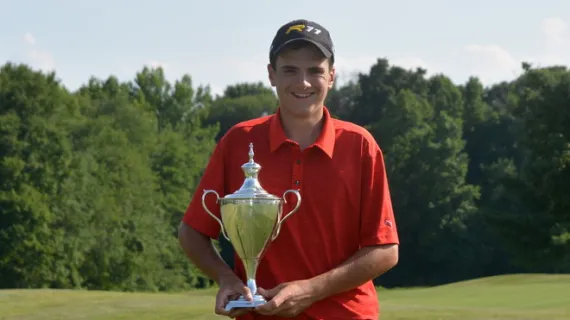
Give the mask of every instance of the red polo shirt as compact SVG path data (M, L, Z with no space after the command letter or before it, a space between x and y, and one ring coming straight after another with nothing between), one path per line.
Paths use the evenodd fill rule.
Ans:
M201 200L203 189L215 189L222 197L238 190L245 179L241 166L248 161L249 142L254 144L254 160L262 166L259 176L260 183L267 192L281 197L287 189L296 189L300 191L302 203L298 211L283 223L279 236L270 246L260 263L257 275L258 286L269 289L283 282L310 278L333 269L354 254L363 246L399 243L382 153L371 134L360 126L331 118L329 112L325 107L323 129L317 141L307 149L301 151L298 144L286 138L279 117L280 113L239 123L229 130L218 143L183 219L185 223L212 238L218 238L221 227L203 209ZM379 314L377 294L371 280L358 287L320 301L309 307L299 319L377 319ZM206 202L211 211L219 217L219 208L213 195L209 195ZM283 208L283 214L290 212L296 203L295 197L289 194ZM245 281L243 267L238 258L236 262L236 273ZM275 319L253 313L241 319Z

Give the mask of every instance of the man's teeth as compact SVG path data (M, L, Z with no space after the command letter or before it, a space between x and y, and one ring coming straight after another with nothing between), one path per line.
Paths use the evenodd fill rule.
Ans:
M313 94L311 93L307 93L303 94L293 93L293 95L299 98L306 98L310 96L311 95Z

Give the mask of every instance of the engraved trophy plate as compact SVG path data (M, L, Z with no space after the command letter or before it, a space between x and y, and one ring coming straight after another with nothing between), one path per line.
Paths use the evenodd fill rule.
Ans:
M221 198L215 190L204 190L202 198L202 204L206 212L220 224L222 234L232 245L244 266L247 279L247 285L253 296L253 301L248 301L241 295L238 300L231 300L226 307L226 311L235 308L250 308L264 304L267 300L257 292L256 276L257 268L271 242L275 240L279 234L283 222L298 210L301 203L300 193L296 190L286 190L281 197L270 194L261 187L258 177L261 166L254 161L253 143L249 143L249 161L241 166L244 173L245 179L240 189L234 193ZM205 203L205 197L211 193L217 195L217 202L220 206L221 219L215 216L207 207ZM297 202L294 208L283 217L282 213L283 204L287 202L285 196L289 193L296 194Z

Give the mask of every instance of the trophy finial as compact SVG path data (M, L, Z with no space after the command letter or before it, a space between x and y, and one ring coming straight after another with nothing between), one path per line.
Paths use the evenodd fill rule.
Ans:
M261 168L261 166L254 161L254 156L253 143L249 143L249 150L248 155L249 157L249 161L243 165L242 166L242 170L243 170L246 177L247 178L252 178L257 179L257 175L259 172Z
M249 161L250 163L254 163L253 156L254 158L253 143L250 143L249 146L249 154L248 152L249 157Z
M262 168L262 166L254 161L254 156L253 143L249 143L249 150L248 155L249 161L245 162L241 167L245 177L244 181L242 185L236 192L225 197L227 199L245 199L274 198L274 200L281 199L268 193L260 184L258 178L259 173Z

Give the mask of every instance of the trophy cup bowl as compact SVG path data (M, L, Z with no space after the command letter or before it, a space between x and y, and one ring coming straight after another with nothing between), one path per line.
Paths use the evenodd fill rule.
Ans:
M245 179L240 189L234 193L221 198L215 190L204 190L202 198L202 204L206 212L220 224L222 234L230 242L244 266L247 280L247 285L253 296L253 301L248 301L244 296L240 296L238 300L232 300L224 308L229 311L234 308L250 308L264 304L267 300L257 292L256 273L259 264L271 242L275 240L279 234L283 222L298 210L301 203L300 193L296 190L286 190L281 197L270 194L259 184L258 174L261 169L260 165L254 162L253 144L249 143L249 161L241 166L245 175ZM214 215L206 206L205 199L208 194L215 194L220 208L221 219ZM295 207L283 217L282 212L283 204L287 202L285 197L288 193L292 193L298 198Z

